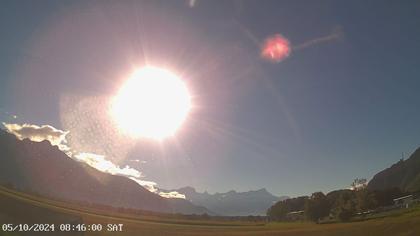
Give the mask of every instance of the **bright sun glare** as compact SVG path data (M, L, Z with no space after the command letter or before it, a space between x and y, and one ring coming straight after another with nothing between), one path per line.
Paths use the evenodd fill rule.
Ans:
M117 123L122 130L135 137L139 137L150 138L160 140L174 135L176 131L184 121L191 107L191 101L189 92L184 82L178 77L169 71L154 67L145 67L136 71L125 83L113 99L111 108L112 114Z

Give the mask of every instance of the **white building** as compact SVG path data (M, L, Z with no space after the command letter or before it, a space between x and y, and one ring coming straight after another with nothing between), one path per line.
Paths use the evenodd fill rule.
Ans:
M399 198L393 199L395 205L400 206L405 206L407 209L411 203L413 203L414 198L413 195L406 195L408 196L404 196Z

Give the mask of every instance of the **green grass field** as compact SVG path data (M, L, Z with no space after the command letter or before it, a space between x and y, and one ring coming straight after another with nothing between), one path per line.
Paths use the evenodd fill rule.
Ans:
M32 232L24 233L20 232L6 233L0 229L0 235L148 235L188 235L192 236L209 235L227 235L231 236L254 235L288 235L343 236L374 235L411 236L420 235L420 207L404 210L400 210L384 216L358 222L346 223L318 224L310 223L274 223L254 222L240 222L209 220L191 220L154 216L143 216L119 213L81 207L74 204L42 198L21 193L0 187L0 224L11 223L15 224L22 223L52 223L57 225L70 223L97 224L103 225L103 230L99 232L72 233L56 231L51 233L36 234ZM122 232L111 232L106 229L107 224L123 224Z

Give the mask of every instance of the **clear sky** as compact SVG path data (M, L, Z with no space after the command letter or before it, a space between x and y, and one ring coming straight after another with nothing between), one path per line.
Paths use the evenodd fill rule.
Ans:
M239 1L195 1L1 1L0 13L0 121L11 123L47 124L69 132L69 145L79 150L98 153L122 166L129 165L140 170L147 180L155 181L162 188L176 188L190 185L201 191L218 192L232 190L244 191L266 187L273 194L294 196L348 187L355 177L371 178L374 174L400 160L402 151L407 156L420 145L420 46L420 5L418 1ZM106 101L115 93L133 69L146 64L168 68L182 76L192 93L194 109L174 139L158 143L148 140L120 140L107 125ZM292 48L291 56L278 63L272 63L260 58L260 45L268 36L280 34L290 41Z

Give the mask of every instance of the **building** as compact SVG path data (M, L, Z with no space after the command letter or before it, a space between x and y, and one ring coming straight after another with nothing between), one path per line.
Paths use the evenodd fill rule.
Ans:
M295 211L287 213L286 218L287 220L294 221L300 221L305 219L304 212L305 211Z
M414 196L412 195L407 195L402 197L394 199L393 198L394 204L394 205L408 208L410 204L414 202Z

